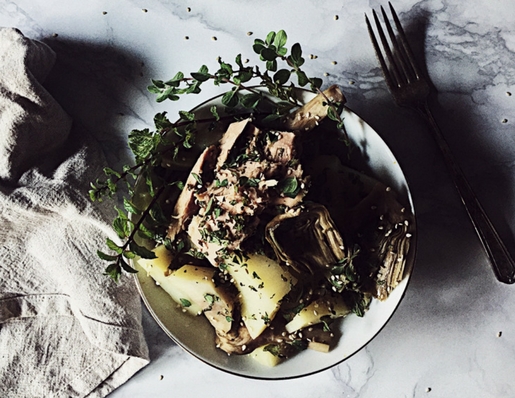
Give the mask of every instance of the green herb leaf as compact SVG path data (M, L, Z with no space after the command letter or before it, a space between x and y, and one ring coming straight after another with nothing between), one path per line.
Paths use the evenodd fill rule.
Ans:
M222 96L222 104L230 108L231 108L235 107L238 103L239 102L238 98L236 94L236 90L232 90L227 92Z
M187 308L191 306L193 304L190 301L184 298L180 298L180 302L183 307Z
M278 187L279 191L286 196L291 198L295 198L301 190L299 182L297 178L295 177L288 177L279 182Z
M114 263L112 263L105 268L104 274L109 276L111 278L117 283L121 274L121 268L118 264Z
M202 179L200 175L196 173L191 173L191 175L196 181L199 185L203 185L203 183Z
M270 353L275 356L279 356L281 352L281 349L279 345L275 344L267 344L262 350Z
M103 260L108 261L115 261L117 258L117 256L110 255L106 254L99 250L97 252L98 257Z
M123 201L124 207L127 212L130 213L137 215L141 213L142 212L138 209L136 207L133 203L126 198L124 198Z
M285 69L281 69L275 73L273 77L274 82L275 82L278 84L283 85L289 80L291 73L289 70Z
M274 39L274 41L273 43L276 48L281 48L286 44L287 40L287 35L285 31L283 30L279 30L281 31L278 31Z
M246 94L242 96L240 100L240 104L244 107L248 109L253 109L257 107L262 99L262 98L261 94L253 93L249 93L251 94Z
M130 273L137 273L138 271L131 267L122 257L118 257L118 263L125 272Z
M144 259L155 259L156 257L155 253L153 251L149 250L146 248L137 244L136 242L132 241L131 241L129 245L131 251L135 253L137 255Z
M118 254L121 254L123 251L122 247L121 247L114 242L114 241L109 238L107 238L106 241L108 248L112 250Z
M210 107L210 111L213 116L216 122L220 120L220 117L218 113L216 105L214 105Z
M195 119L195 115L193 112L183 111L179 111L179 114L182 119L186 121L194 121Z

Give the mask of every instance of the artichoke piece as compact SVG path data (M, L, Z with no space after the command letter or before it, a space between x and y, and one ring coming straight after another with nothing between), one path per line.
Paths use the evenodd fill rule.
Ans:
M328 102L341 105L346 104L346 99L340 89L337 85L332 85L321 93L320 93L303 106L296 111L289 117L285 119L283 128L289 131L309 131L318 126L320 121L328 115Z
M303 210L285 213L277 216L266 225L266 239L270 243L279 259L292 267L298 272L309 272L314 275L317 270L326 270L330 265L335 264L347 257L347 252L342 238L327 209L322 205L309 203L305 205Z

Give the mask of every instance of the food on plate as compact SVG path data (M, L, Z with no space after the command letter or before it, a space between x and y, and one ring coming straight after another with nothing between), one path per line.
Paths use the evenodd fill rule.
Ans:
M338 340L331 328L331 323L350 314L364 315L373 299L384 300L404 277L405 257L410 245L411 216L396 199L396 195L391 188L345 165L346 158L352 154L341 141L341 131L328 116L331 102L343 103L345 99L337 87L333 86L287 117L268 125L257 116L240 117L229 125L218 142L206 146L190 169L181 192L171 199L165 242L155 242L154 258L140 259L139 263L183 310L194 315L204 315L214 328L217 347L229 354L245 354L268 366L275 366L284 359L306 348L327 353Z

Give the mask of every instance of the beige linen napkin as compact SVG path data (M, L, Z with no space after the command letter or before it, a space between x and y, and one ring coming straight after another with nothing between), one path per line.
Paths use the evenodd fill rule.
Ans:
M89 182L99 176L105 161L96 142L72 126L71 120L41 84L53 65L56 56L46 44L28 39L15 29L0 28L0 397L104 397L148 363L148 350L142 333L140 300L132 278L123 278L118 285L103 275L104 263L96 257L96 251L104 245L106 235L115 238L109 224L112 214L111 206L90 203L87 194Z

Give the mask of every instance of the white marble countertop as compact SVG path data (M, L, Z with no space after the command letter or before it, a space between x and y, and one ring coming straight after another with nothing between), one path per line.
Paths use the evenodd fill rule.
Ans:
M418 253L413 275L405 298L385 329L364 349L340 365L316 375L289 381L257 381L224 374L197 360L173 343L145 311L144 324L152 362L110 396L114 397L314 397L515 397L515 287L497 282L449 178L442 159L426 125L415 115L392 104L367 35L364 14L386 2L351 0L244 1L114 0L0 0L0 26L16 26L28 37L45 40L57 53L60 61L50 83L54 85L54 94L76 121L91 129L102 142L112 163L125 162L127 154L125 139L129 130L151 126L154 113L166 110L171 114L190 107L198 99L157 104L146 89L150 78L169 79L178 71L196 70L203 63L215 66L217 56L230 60L237 54L252 58L251 46L255 37L263 37L271 30L285 29L291 42L301 42L305 53L318 56L307 60L306 68L312 75L326 76L324 84L338 83L344 90L350 107L371 124L387 142L405 170L413 194L418 223ZM426 57L429 73L439 93L434 105L436 118L467 177L515 257L515 128L515 2L508 0L420 0L397 0L394 4L412 40L416 53ZM205 90L202 97L207 100L212 92Z

